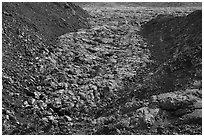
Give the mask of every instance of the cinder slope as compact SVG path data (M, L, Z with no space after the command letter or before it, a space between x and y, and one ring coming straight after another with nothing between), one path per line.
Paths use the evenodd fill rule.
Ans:
M37 86L42 84L43 76L39 71L40 67L39 62L39 58L46 55L42 53L53 53L52 49L54 48L57 37L61 35L66 33L75 31L81 28L88 28L88 23L86 19L89 15L85 11L79 7L71 3L25 3L11 3L2 3L2 55L3 63L2 61L3 77L2 103L3 109L3 134L28 134L31 132L38 132L33 130L29 131L25 131L24 129L30 129L32 124L39 121L35 119L37 115L32 111L28 109L24 109L22 106L24 101L30 97L34 95L34 91L38 91Z
M148 41L151 46L150 48L153 60L156 60L156 64L157 72L161 72L167 76L164 76L166 82L163 87L167 87L171 90L177 87L182 87L187 84L192 83L193 79L200 80L202 79L202 73L201 75L202 69L202 10L198 10L186 16L182 17L176 17L170 16L160 15L143 26L143 33L145 37ZM173 79L170 81L166 81L166 80ZM174 84L170 86L169 83Z

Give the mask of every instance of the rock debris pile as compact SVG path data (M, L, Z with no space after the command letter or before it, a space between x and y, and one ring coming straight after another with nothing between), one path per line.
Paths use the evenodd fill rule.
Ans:
M149 46L149 42L141 35L142 25L149 21L158 14L185 15L195 10L193 9L185 9L178 12L174 9L170 10L153 8L151 9L130 9L126 10L122 9L86 9L90 16L84 11L71 4L50 3L46 6L58 7L61 10L67 10L72 19L76 19L77 31L73 32L74 28L68 25L71 29L66 30L68 33L61 35L60 29L51 33L42 31L35 21L33 24L37 25L38 31L34 31L29 25L32 21L33 17L22 26L20 21L27 20L26 15L19 16L19 11L15 15L8 7L13 4L3 4L3 85L2 114L3 134L81 134L144 134L201 134L202 108L202 94L199 85L200 80L194 81L194 86L166 93L165 91L161 92L157 86L157 82L154 78L158 78L163 74L159 73L155 74L155 70L150 67L158 63L152 56L152 50ZM54 25L58 26L63 19L59 12L55 22L60 23ZM32 10L39 6L38 4L30 5ZM58 35L55 42L49 39ZM21 3L14 6L29 6ZM85 22L88 16L90 25ZM31 13L35 17L35 13Z

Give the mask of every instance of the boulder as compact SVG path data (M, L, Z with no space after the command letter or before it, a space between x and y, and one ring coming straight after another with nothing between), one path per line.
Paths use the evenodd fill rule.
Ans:
M202 100L200 100L196 101L193 105L193 108L196 109L202 109Z
M202 124L202 100L201 96L202 96L201 90L197 89L187 89L184 91L179 91L161 94L152 96L150 102L150 107L153 108L160 108L161 110L165 110L172 114L172 116L176 119L181 123L186 124Z
M198 96L199 96L198 93L200 91L196 90L185 90L187 91L179 92L181 91L166 93L152 96L150 101L152 106L157 106L164 110L170 110L168 111L182 109L184 108L191 107L199 100L200 100ZM198 103L196 103L196 105L200 104ZM197 107L199 106L195 106Z
M202 109L197 109L195 110L191 113L183 115L181 118L182 123L185 124L198 124L202 125Z
M135 114L136 122L135 120L136 124L137 124L141 127L147 128L153 125L154 125L154 123L156 119L157 115L158 116L160 109L158 108L152 109L147 107L143 107L137 110L136 111L136 116Z

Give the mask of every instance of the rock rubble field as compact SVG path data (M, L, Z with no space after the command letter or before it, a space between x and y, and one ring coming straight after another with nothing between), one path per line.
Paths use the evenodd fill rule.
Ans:
M2 78L3 84L2 97L2 133L6 135L100 135L131 135L162 134L173 135L202 134L202 16L202 12L199 7L164 7L160 8L142 7L106 7L96 8L88 6L81 8L71 3L26 4L22 3L15 4L3 3L2 48L3 66ZM47 19L35 21L34 17L38 15L35 10L41 7L45 11ZM25 14L22 8L28 8L30 13ZM54 20L53 25L49 20L50 18ZM67 12L68 18L64 13L59 11Z

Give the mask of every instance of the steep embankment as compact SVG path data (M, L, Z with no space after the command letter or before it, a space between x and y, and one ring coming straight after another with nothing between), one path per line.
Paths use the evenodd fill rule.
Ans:
M144 113L144 117L150 118L154 117L156 110L159 110L162 114L157 113L156 117L161 116L161 120L159 126L157 124L158 120L152 121L154 126L157 125L157 129L158 133L161 131L158 127L165 127L165 131L171 131L169 124L171 122L174 126L174 131L177 128L181 129L181 133L187 127L191 128L192 133L197 132L194 128L201 129L202 122L202 84L202 79L202 12L203 11L197 10L186 16L180 17L166 16L160 15L156 18L143 25L143 34L146 38L150 46L149 47L153 61L155 59L152 79L158 82L154 85L158 87L157 93L150 98L149 102L149 106L141 108Z
M33 130L29 128L33 127L32 126L40 116L30 109L24 109L22 106L24 101L35 95L34 92L39 90L38 86L42 84L43 79L43 75L40 73L39 58L43 56L43 53L52 53L55 45L55 39L59 36L65 33L75 31L81 28L87 28L88 26L86 19L88 17L88 13L87 13L79 7L71 3L2 3L2 48L3 52L2 56L3 62L3 88L2 92L3 120L3 134L13 134L17 133L24 134L28 134ZM28 129L28 131L23 130L21 129ZM32 102L32 98L30 101Z
M163 74L165 83L159 83L164 84L163 89L167 88L170 90L176 89L182 87L187 84L197 81L200 81L202 76L201 72L202 62L202 11L198 10L186 16L179 17L160 15L143 26L143 33L149 44L152 45L150 48L153 60L155 60L155 65L157 69L155 71ZM164 80L159 80L162 81Z

